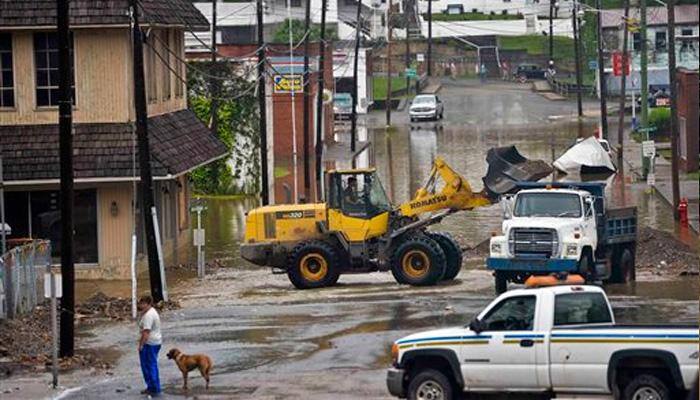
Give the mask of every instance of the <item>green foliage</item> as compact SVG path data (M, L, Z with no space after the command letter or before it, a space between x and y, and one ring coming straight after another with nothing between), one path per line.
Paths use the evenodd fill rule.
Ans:
M372 76L372 82L373 98L377 100L383 100L387 98L387 76ZM394 76L396 77L392 77L392 92L406 88L406 77L398 77Z
M432 18L433 21L471 21L494 20L514 20L523 19L522 14L489 14L469 12L465 13L457 14L437 13L433 13ZM428 15L423 13L423 18L427 21Z
M292 40L296 46L304 37L305 33L305 26L304 21L297 19L291 19ZM274 35L273 40L274 43L289 43L289 32L290 20L286 19L280 26ZM320 40L320 25L316 24L310 26L308 38L311 42ZM337 33L335 28L326 26L326 40L337 40Z
M648 122L650 127L654 127L657 129L653 131L650 133L654 137L670 137L670 125L671 113L669 107L658 107L649 109L649 113Z
M522 35L518 36L502 36L498 38L500 50L526 50L529 55L539 55L548 54L549 48L549 38L542 35ZM555 61L560 60L573 60L574 56L574 50L573 39L561 36L553 36Z
M196 70L192 69L188 75L189 106L203 123L209 126L211 122L211 89L209 77L197 71L203 71L206 75L228 76L224 84L217 85L218 117L218 138L229 148L229 156L192 171L191 175L196 193L222 195L256 193L259 188L259 133L257 104L254 92L250 90L254 83L240 78L236 78L226 63L221 62L214 66L210 63L196 63Z

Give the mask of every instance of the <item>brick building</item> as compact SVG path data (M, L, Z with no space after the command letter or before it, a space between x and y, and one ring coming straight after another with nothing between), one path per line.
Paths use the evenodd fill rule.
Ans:
M699 143L700 139L699 130L699 95L698 91L699 87L698 70L679 69L677 73L678 91L678 117L680 142L679 140L680 168L685 172L698 171L698 162L700 157L699 150Z

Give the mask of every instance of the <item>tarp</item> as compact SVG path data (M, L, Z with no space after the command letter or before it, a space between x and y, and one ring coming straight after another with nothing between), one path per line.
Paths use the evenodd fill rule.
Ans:
M596 138L591 136L569 148L566 152L555 161L553 165L556 169L565 173L569 173L573 172L582 174L597 174L612 173L616 172L616 168L612 162L608 153L601 145Z

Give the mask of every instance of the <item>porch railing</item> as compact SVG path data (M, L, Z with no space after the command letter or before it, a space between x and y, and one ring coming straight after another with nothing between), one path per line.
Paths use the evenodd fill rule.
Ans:
M43 280L44 269L51 264L51 243L47 240L34 240L23 245L12 248L0 258L0 319L13 318L32 311L38 303L43 289L40 285Z

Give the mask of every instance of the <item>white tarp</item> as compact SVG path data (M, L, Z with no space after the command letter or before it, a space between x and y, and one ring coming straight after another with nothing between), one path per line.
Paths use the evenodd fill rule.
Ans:
M563 172L595 173L616 172L616 168L612 162L608 153L601 145L595 137L592 136L576 144L569 149L553 163L554 167Z

